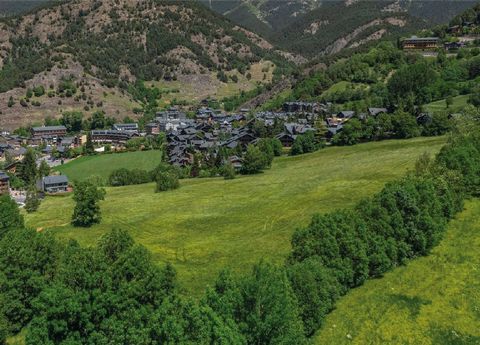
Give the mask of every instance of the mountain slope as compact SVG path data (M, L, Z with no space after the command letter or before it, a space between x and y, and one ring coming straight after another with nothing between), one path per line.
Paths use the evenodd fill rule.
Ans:
M240 28L224 18L195 2L148 0L74 0L52 6L22 17L10 19L0 24L0 112L0 127L11 127L18 122L17 118L32 112L35 106L20 107L21 95L26 93L26 88L41 85L48 91L57 91L62 83L68 81L78 89L82 87L92 91L90 96L83 91L81 95L84 101L88 98L90 104L75 103L69 106L92 109L93 105L105 101L96 96L113 91L118 95L123 95L136 80L156 81L161 80L174 80L183 76L214 75L219 71L219 78L225 83L229 80L225 73L234 72L245 76L252 65L262 61L271 61L278 69L274 75L279 78L290 63L266 41L255 34ZM11 96L15 104L11 107L6 106ZM49 99L41 99L42 107ZM122 113L122 109L115 109L115 113ZM58 92L52 98L57 102ZM53 105L48 106L46 110L51 110ZM16 109L15 115L9 114ZM125 99L130 104L132 99Z
M346 48L354 48L385 37L408 33L430 25L436 23L444 22L454 15L473 5L473 1L436 1L434 7L431 1L395 0L382 1L350 0L334 0L330 1L314 0L284 1L266 0L262 1L254 0L238 0L234 1L216 0L200 0L205 4L239 24L264 35L269 40L285 49L301 54L307 57L312 57L322 54L335 53Z

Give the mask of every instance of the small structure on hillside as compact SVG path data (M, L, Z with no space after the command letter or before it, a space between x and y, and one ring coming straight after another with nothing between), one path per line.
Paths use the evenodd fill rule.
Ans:
M63 193L68 191L68 180L67 176L63 175L54 175L50 176L43 177L43 178L37 182L37 186L40 191L47 193Z
M9 177L5 172L1 171L0 172L0 195L10 194L9 193Z
M422 51L429 50L429 51L436 50L440 45L440 39L437 37L421 37L413 36L410 38L404 39L402 42L402 46L403 50L424 50Z

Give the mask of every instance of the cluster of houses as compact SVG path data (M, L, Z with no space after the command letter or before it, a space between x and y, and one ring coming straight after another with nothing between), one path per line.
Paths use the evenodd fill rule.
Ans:
M319 121L324 122L327 131L326 140L330 139L341 130L346 122L356 115L361 118L388 112L383 108L370 108L366 114L359 114L346 110L331 115L331 103L297 102L285 102L280 112L259 112L249 115L246 110L237 114L228 114L206 107L199 108L193 119L175 107L158 113L153 121L145 125L145 129L141 130L137 123L115 124L109 129L90 131L91 141L98 146L111 145L121 149L130 140L136 137L153 136L166 133L169 162L173 165L184 166L193 164L196 152L206 156L215 156L224 147L230 154L228 160L237 169L241 168L242 154L248 145L257 143L260 139L253 126L253 122L261 122L265 128L275 128L275 136L285 148L292 146L298 136L314 130ZM45 159L54 151L58 153L86 144L87 134L69 135L65 126L32 127L29 138L3 133L0 137L0 161L8 160L9 164L4 164L4 172L0 172L0 193L7 193L9 179L7 173L15 173L16 165L22 160L28 146L40 147ZM68 191L68 180L66 176L48 176L37 183L38 189L43 192L54 193Z
M346 122L357 114L353 111L342 111L333 115L328 112L332 104L323 104L312 102L288 102L283 105L283 111L277 112L258 112L250 116L243 114L226 115L207 108L200 109L194 119L187 119L185 114L178 111L170 111L166 113L158 113L157 122L162 121L170 129L167 133L169 161L172 165L182 166L193 164L195 153L201 153L205 155L216 155L221 148L229 149L232 154L229 158L230 162L237 168L241 167L241 154L249 144L256 144L260 139L252 127L252 122L260 120L266 128L281 125L281 131L274 136L280 141L284 147L291 147L298 136L305 134L310 131L315 131L315 124L319 121L324 122L327 130L326 139L330 139L341 130ZM386 108L369 108L367 113L358 115L359 117L376 116L382 113L388 113Z

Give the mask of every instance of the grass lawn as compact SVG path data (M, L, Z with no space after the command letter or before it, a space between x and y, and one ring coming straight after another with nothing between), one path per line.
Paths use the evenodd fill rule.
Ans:
M470 95L461 95L459 96L453 97L453 102L449 109L450 111L455 112L462 110L467 104ZM442 100L436 101L428 104L425 106L427 111L432 112L445 110L447 109L446 100L444 99Z
M480 250L480 199L466 202L465 211L452 221L443 241L432 252L429 256L416 259L406 265L386 274L382 279L368 281L365 285L351 291L337 303L336 309L328 316L324 325L315 338L315 344L433 344L437 345L458 344L480 344Z
M63 174L67 175L71 181L78 180L83 180L91 176L98 176L105 180L109 177L110 173L114 170L120 168L134 169L135 168L147 170L150 170L157 166L161 160L161 155L160 151L154 150L149 151L141 151L118 153L96 155L94 156L83 156L61 166L55 167L56 170Z
M214 280L219 270L227 266L235 272L244 272L262 257L274 262L282 262L290 249L290 238L296 228L306 225L314 213L331 211L338 208L350 207L360 199L379 191L386 182L404 175L422 152L436 153L445 142L444 137L407 139L363 144L350 147L333 147L310 154L294 157L283 157L275 160L271 169L262 174L229 180L219 178L183 180L178 190L154 194L154 184L108 188L106 199L101 205L103 216L102 223L89 229L75 229L69 225L73 204L70 197L49 197L44 200L36 213L26 215L27 226L54 232L59 238L74 238L84 245L94 245L100 236L114 226L128 230L137 241L148 248L157 262L171 261L177 269L180 284L189 293L200 295L206 285Z

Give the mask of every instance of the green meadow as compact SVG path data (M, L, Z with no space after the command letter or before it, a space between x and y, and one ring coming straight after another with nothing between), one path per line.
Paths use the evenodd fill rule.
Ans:
M313 214L353 206L357 201L378 191L390 180L400 177L413 167L418 156L425 152L436 153L445 142L445 137L405 139L362 144L350 147L332 147L310 154L292 157L282 157L275 160L271 169L261 174L228 180L218 178L182 180L180 189L161 193L154 193L154 184L148 184L107 189L106 200L101 203L103 218L102 223L88 229L74 228L69 224L73 206L70 196L46 198L36 213L26 215L27 225L42 231L49 231L63 239L74 238L84 245L95 245L100 236L113 227L118 227L128 230L135 240L148 248L157 262L171 261L176 267L180 284L186 293L200 295L207 284L212 283L219 271L226 266L234 272L245 272L254 263L263 258L280 264L289 253L291 235L296 228L307 225ZM89 167L90 171L98 173L96 167ZM77 174L84 177L88 174L84 171Z
M429 256L416 259L406 265L386 274L383 278L366 282L363 286L351 291L337 302L335 310L327 316L326 321L315 338L314 344L404 344L446 345L455 344L463 345L480 343L480 200L474 200L466 203L464 211L451 222L443 240L432 252Z
M453 96L453 101L449 108L447 108L446 100L444 99L433 102L430 103L425 105L426 110L430 112L443 111L448 109L448 110L453 112L457 112L461 110L468 104L467 102L470 96L471 95L462 95L454 97Z
M105 180L107 179L112 171L119 168L152 170L161 160L161 152L157 150L151 150L149 151L141 151L107 154L103 154L92 156L82 156L54 169L59 172L68 176L71 181L78 180L83 180L92 176L97 176Z

